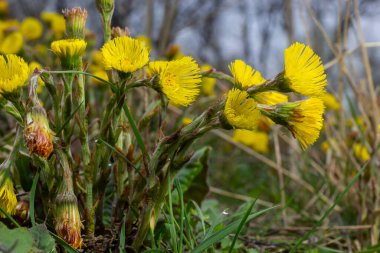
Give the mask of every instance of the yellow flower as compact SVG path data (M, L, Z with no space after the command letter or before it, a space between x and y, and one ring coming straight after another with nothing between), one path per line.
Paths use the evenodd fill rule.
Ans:
M24 86L27 79L29 75L29 71L28 66L22 58L15 55L9 54L11 55L0 56L0 93L11 93L15 91L19 88Z
M187 56L177 60L167 62L166 67L164 62L157 62L150 67L152 73L158 72L159 74L158 80L162 91L168 98L171 103L178 105L188 106L196 99L200 92L200 88L201 76L198 74L200 70L198 65L192 57Z
M106 69L114 69L123 72L127 73L134 72L140 69L148 63L149 59L149 52L147 48L142 43L135 39L125 36L115 38L109 41L102 47L101 52L102 52L104 65Z
M317 98L311 98L303 101L293 102L297 105L290 113L290 117L288 118L287 127L292 133L295 138L297 138L300 143L302 148L305 149L310 145L314 143L318 138L323 125L323 118L324 106L323 101Z
M8 2L5 0L1 0L0 3L0 14L6 14L8 11Z
M94 75L103 79L107 81L108 81L108 76L106 71L102 70L98 70L93 73ZM103 82L97 79L93 78L93 80L94 84L100 85L98 84L104 84Z
M353 146L354 153L357 158L364 162L370 160L370 154L367 148L358 143L355 143Z
M1 42L0 47L0 52L3 54L15 54L19 52L22 49L24 42L22 34L19 32L12 32Z
M92 60L93 64L100 66L104 65L103 64L103 56L101 52L102 51L95 50L97 51L93 51L91 55L92 56Z
M177 60L183 58L185 56L181 51L180 46L177 44L173 44L171 45L170 45L166 53L166 56L168 60Z
M152 47L152 45L150 39L144 35L139 35L135 37L137 38L136 39L142 43L143 43L146 48L150 51Z
M33 61L29 63L29 76L31 76L36 68L38 69L42 69L41 63L40 65L38 62ZM44 83L40 76L38 79L38 83L37 92L40 93L42 92L42 87L44 84Z
M182 120L182 124L184 125L188 125L188 124L192 123L193 120L192 119L188 117L184 117Z
M202 89L202 93L207 96L211 96L215 95L214 88L214 87L216 83L216 79L208 77L202 77L202 81L201 85ZM212 69L212 65L211 67L209 64L205 64L201 67L201 71L208 71Z
M26 17L21 24L20 30L23 36L28 39L30 40L34 40L40 38L41 36L43 31L43 27L41 23L38 19L31 17Z
M266 79L263 78L260 72L254 69L241 60L236 60L230 64L229 68L234 78L237 85L244 89L254 86L262 84L266 82ZM287 102L289 98L285 95L277 92L271 91L261 92L253 95L253 98L260 103L270 105L274 105L280 103Z
M42 12L41 15L42 20L49 24L52 31L56 39L58 39L62 37L66 30L66 23L64 18L63 15L57 14L59 13L49 12Z
M260 153L261 153L265 154L269 152L269 137L267 133L258 131L254 131L238 129L235 131L232 139L237 142L241 143L247 146Z
M52 51L60 58L62 66L65 68L69 69L78 67L80 64L80 58L84 53L87 45L85 41L81 39L63 39L65 40L60 40L52 42L51 47Z
M17 199L15 194L14 191L13 183L10 177L9 172L3 169L0 169L0 207L9 214L11 215L15 214L17 202ZM0 213L0 217L6 218L5 217L5 216L1 211Z
M146 70L146 73L148 78L152 78L152 77L161 73L167 66L169 62L167 61L152 61L154 62L149 62L148 66Z
M234 88L228 92L227 98L224 110L224 115L229 123L231 125L236 128L241 129L253 130L257 127L258 119L260 115L260 111L256 108L257 104L254 99L250 98L249 99L249 95L246 91L242 91Z
M332 110L337 111L340 109L340 104L333 95L329 93L326 93L322 95L321 98L323 101L326 107L327 108Z
M296 42L288 48L285 51L284 61L285 67L284 75L285 83L291 91L294 91L303 95L308 96L318 96L322 95L325 91L325 87L327 84L326 76L323 65L319 56L315 54L310 47L300 43Z

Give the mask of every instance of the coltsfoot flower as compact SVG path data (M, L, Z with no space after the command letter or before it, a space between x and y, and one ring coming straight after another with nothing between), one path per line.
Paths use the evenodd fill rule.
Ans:
M24 37L29 40L35 40L41 37L41 36L43 32L43 26L39 20L35 18L31 17L28 17L24 19L21 24L20 29L21 32Z
M285 69L283 75L284 83L283 85L290 90L301 94L307 96L319 96L325 93L325 87L327 84L326 76L323 65L319 56L313 52L313 51L309 46L296 42L284 51L284 61Z
M204 94L206 96L211 96L215 95L215 93L214 88L216 83L216 79L214 78L206 77L202 77L201 88L202 94ZM208 64L204 64L201 68L201 71L208 71L212 70L212 66Z
M326 107L327 108L335 111L339 111L340 107L340 103L337 100L333 95L329 93L326 93L322 95L321 98L323 101Z
M257 128L258 119L260 115L260 111L258 110L256 101L252 97L251 99L246 91L242 91L238 89L234 88L228 92L224 110L224 116L227 120L230 125L236 128L241 129L253 130Z
M65 40L60 40L52 42L51 47L52 50L60 59L63 67L66 68L70 69L74 67L80 66L80 58L84 53L85 52L87 43L84 40L80 39L63 39Z
M56 39L62 38L62 37L66 30L66 23L64 18L63 15L57 14L59 13L49 12L42 12L41 15L42 20L43 20L50 25L50 27Z
M65 192L58 195L56 200L55 219L55 229L58 235L68 243L72 247L75 249L80 248L83 244L81 236L81 229L83 225L81 221L79 212L77 204L77 200L74 194L70 192Z
M22 49L24 44L24 40L22 35L20 32L16 31L11 33L2 40L0 44L0 52L3 54L16 54Z
M24 86L27 80L29 75L29 71L28 66L22 58L18 56L10 54L11 55L0 56L0 94L13 93L18 89Z
M311 98L306 100L287 103L283 103L272 107L264 108L262 111L265 115L271 118L275 123L283 125L288 128L293 135L300 143L302 148L305 149L310 145L314 143L318 138L323 125L323 115L325 108L322 100L318 98Z
M230 71L234 78L236 86L242 89L246 89L250 87L259 85L265 83L267 80L263 78L260 72L254 69L249 65L247 65L244 61L240 60L236 60L229 65ZM278 92L272 91L265 91L263 92L257 93L252 96L257 102L264 104L270 105L274 105L280 103L287 102L288 98L287 96Z
M36 154L47 159L53 151L53 140L54 134L52 130L50 129L48 121L44 112L40 111L34 111L27 114L27 124L24 130L24 136L30 153Z
M6 169L0 169L0 207L9 214L11 215L15 214L17 202L17 199L15 194L14 189L13 183L9 173ZM0 213L0 217L5 217L5 216L1 211Z
M149 59L149 53L148 49L144 45L144 44L137 40L126 36L115 38L109 41L103 46L101 50L103 57L104 66L107 70L114 69L125 73L129 73L134 72L142 68L148 63Z
M265 154L269 152L269 137L268 133L258 131L254 131L239 129L236 129L232 138L235 141L243 144L260 153L261 153Z
M176 105L188 106L195 101L198 96L200 92L201 75L199 75L200 69L198 65L192 57L187 56L180 59L171 61L161 61L151 62L148 67L148 76L158 74L158 82L161 90L168 98L170 102Z
M370 159L370 154L367 148L364 146L358 143L355 143L353 146L354 153L355 157L359 159L364 162L369 161Z

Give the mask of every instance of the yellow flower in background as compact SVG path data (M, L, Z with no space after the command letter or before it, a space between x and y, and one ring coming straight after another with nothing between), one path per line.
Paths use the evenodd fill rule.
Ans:
M0 52L3 54L16 54L22 49L24 42L22 34L19 32L13 32L6 36L5 38L0 44Z
M36 68L38 69L42 69L41 63L40 65L38 62L33 61L31 62L30 62L28 67L29 69L29 76L31 76ZM44 84L44 83L40 76L38 79L38 83L37 92L40 93L42 92L42 88Z
M101 51L97 50L95 51L93 51L91 55L92 56L92 60L93 64L95 64L101 66L103 65L103 56Z
M50 27L56 39L62 38L64 34L66 31L66 23L64 18L63 15L53 12L42 12L41 15L41 19L50 25Z
M152 46L150 39L147 36L143 35L138 35L137 34L136 39L139 41L144 44L145 48L146 47L150 52L152 48Z
M249 97L249 95L246 91L242 91L234 88L228 92L225 106L224 111L224 115L227 120L229 124L236 128L241 129L253 130L256 129L260 112L257 108L257 104L255 100Z
M0 93L11 93L15 91L19 88L24 86L29 76L29 70L28 66L22 58L18 56L10 54L11 55L0 56Z
M6 14L8 11L8 4L7 0L1 0L0 3L0 14Z
M108 81L108 76L106 71L102 70L98 70L94 72L93 71L93 75L94 75L103 79L107 81ZM95 84L104 84L103 82L95 78L93 78L94 85Z
M207 96L211 96L215 95L214 88L216 83L216 79L214 78L206 77L202 77L201 87L202 91L203 94ZM201 66L201 71L207 71L212 70L212 66L208 64L205 64Z
M150 61L146 70L146 73L148 78L152 78L153 76L157 75L163 71L167 66L169 62L170 61L152 61L151 63Z
M269 152L269 136L267 133L258 131L254 131L238 129L237 130L236 129L232 138L235 141L243 144L260 153L261 153L265 154Z
M167 50L166 55L166 56L168 60L176 60L180 59L185 56L181 51L180 46L177 44L171 44Z
M17 199L15 194L14 189L13 183L8 171L3 169L0 169L0 207L9 214L11 215L15 214L17 202ZM4 218L6 217L1 211L0 213L0 217Z
M296 42L285 50L284 57L284 63L285 67L284 74L285 84L290 90L301 94L307 96L319 96L325 93L325 87L327 84L326 76L323 65L319 56L313 52L313 51L310 47L300 43Z
M353 146L354 153L355 157L359 159L364 162L370 160L370 154L367 148L358 143L355 143Z
M180 105L187 106L194 102L200 92L200 87L201 77L199 74L200 69L198 65L192 57L187 56L177 60L167 62L166 67L164 62L157 62L151 66L150 66L152 73L158 72L159 76L158 77L159 83L162 91L168 98L170 102L176 105Z
M134 72L142 68L148 63L149 59L149 52L145 45L138 40L125 36L115 38L109 41L102 47L101 52L102 52L104 65L107 70L112 69L127 73Z
M305 149L310 145L314 143L318 138L323 125L323 113L325 108L322 100L317 98L311 98L303 101L293 102L297 106L291 110L290 115L287 122L287 127L291 132L295 138L297 138L300 143L302 148Z
M261 92L263 93L258 93L253 96L255 100L259 103L269 105L275 105L281 103L288 102L288 96L285 95L278 92Z
M52 51L61 58L62 57L70 57L81 56L84 54L86 47L86 43L84 40L78 39L67 39L63 40L60 40L52 42L51 47Z
M42 34L43 30L43 26L39 20L35 18L31 17L26 17L21 24L20 30L22 34L26 39L33 40L40 38Z
M323 101L326 107L327 108L335 111L339 111L340 107L340 103L337 100L333 95L329 93L326 93L322 95L321 98Z
M182 120L182 124L184 125L188 125L188 124L192 123L193 120L192 119L188 117L184 117Z

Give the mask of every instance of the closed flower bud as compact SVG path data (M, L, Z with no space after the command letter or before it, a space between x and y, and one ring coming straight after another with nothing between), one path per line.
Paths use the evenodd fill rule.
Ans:
M111 33L112 40L113 39L117 37L129 36L130 34L128 27L126 27L123 29L119 27L113 27Z
M77 39L84 39L85 31L86 20L88 15L86 8L82 10L80 7L75 7L71 9L65 9L63 12L66 22L66 31L68 38Z
M83 243L81 236L81 229L83 225L81 221L79 212L77 204L77 198L71 191L65 192L57 194L56 203L56 207L54 215L55 217L55 229L58 235L68 243L72 248L76 249L81 247Z
M37 110L35 106L32 112L27 114L27 119L26 126L24 130L24 136L27 143L28 148L30 152L45 158L47 159L53 151L53 138L54 134L52 130L50 129L49 125L44 109L40 107Z

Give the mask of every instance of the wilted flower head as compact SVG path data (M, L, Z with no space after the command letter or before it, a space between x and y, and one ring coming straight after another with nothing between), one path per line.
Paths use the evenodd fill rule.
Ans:
M148 76L151 75L158 74L158 79L160 87L162 91L168 98L173 104L187 106L191 104L196 99L200 92L201 75L198 74L200 70L198 65L193 58L188 56L177 60L167 62L165 61L159 61L150 63L148 67Z
M81 221L79 212L77 204L77 200L75 196L72 192L63 192L58 195L56 199L55 218L55 229L58 235L68 243L72 248L76 249L81 247L83 243L81 236L81 229L83 225Z
M34 40L40 38L43 32L43 26L39 20L35 18L31 17L27 17L22 21L20 29L21 32L24 37L29 40Z
M301 94L307 96L318 96L322 95L325 91L325 87L327 84L326 76L323 65L319 56L313 52L313 51L309 46L296 42L285 50L284 60L285 68L283 75L284 82L283 85L290 90Z
M242 91L238 89L234 88L228 92L224 110L224 116L227 120L230 125L238 129L243 129L252 130L256 129L260 112L257 108L257 104L255 100L249 97L249 95L246 91Z
M263 113L271 118L275 123L280 124L286 126L290 130L293 135L300 143L302 148L305 149L310 145L314 143L318 138L323 125L323 115L325 107L322 100L318 98L311 98L306 100L287 103L283 103L263 110Z
M123 29L119 27L112 27L111 34L112 39L119 37L128 36L130 36L130 33L128 27L126 27ZM147 47L148 51L150 49L145 45ZM135 39L139 40L141 42L138 38Z
M47 159L53 151L53 138L54 134L52 130L50 129L48 121L42 107L38 109L35 109L30 113L27 114L27 119L26 126L24 130L24 136L30 153L36 154Z
M101 52L102 52L104 65L106 69L114 69L126 73L134 72L147 64L149 60L149 52L143 44L137 40L126 36L115 38L109 41L102 47Z
M11 55L0 56L0 94L12 93L21 87L23 87L28 78L29 74L28 66L22 58L18 56L10 54Z
M80 62L80 58L84 53L87 45L85 41L81 39L63 39L65 40L60 40L52 42L51 47L52 51L60 58L62 65L64 68L68 68L70 69L74 67L79 66Z
M14 192L14 188L12 180L8 171L8 170L4 169L0 169L0 207L9 214L12 215L14 214L16 210L17 200L16 196ZM5 217L5 216L1 211L0 213L0 217Z

